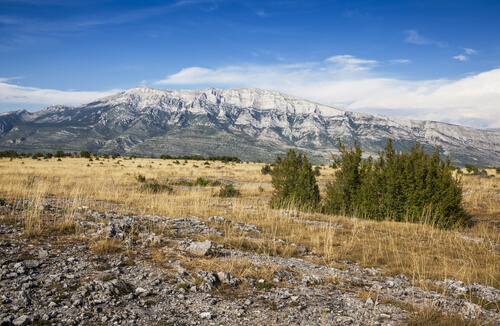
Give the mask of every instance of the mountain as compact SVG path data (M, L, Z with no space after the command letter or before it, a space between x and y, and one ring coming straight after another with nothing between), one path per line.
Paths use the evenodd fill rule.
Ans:
M331 152L336 152L339 137L348 147L357 139L366 154L376 155L385 145L388 138L392 138L396 149L409 149L417 140L430 150L436 146L455 163L461 165L468 163L483 166L500 165L500 134L461 126L429 121L419 121L345 111L305 100L279 92L254 89L161 90L144 86L140 86L78 107L54 105L32 113L22 110L0 114L0 151L9 149L28 152L70 151L90 150L97 153L115 153L143 156L176 155L222 155L237 156L244 160L272 161L277 154L282 154L292 147L304 152L315 162L329 163Z

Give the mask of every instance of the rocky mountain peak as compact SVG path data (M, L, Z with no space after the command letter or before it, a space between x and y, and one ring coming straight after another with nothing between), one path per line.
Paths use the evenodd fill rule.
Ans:
M245 160L273 160L277 154L284 154L290 147L305 152L313 161L327 163L330 159L330 153L336 152L339 138L349 147L356 139L366 154L376 155L385 145L388 138L392 138L397 150L409 149L417 140L429 150L438 146L444 155L449 155L454 162L462 165L466 163L493 166L500 166L500 134L454 125L429 121L420 121L344 111L276 91L248 88L189 90L163 90L145 86L139 86L78 107L52 106L34 113L0 114L0 149L19 149L24 151L89 149L95 152L130 154L147 156L164 154L177 155L224 155L237 156Z

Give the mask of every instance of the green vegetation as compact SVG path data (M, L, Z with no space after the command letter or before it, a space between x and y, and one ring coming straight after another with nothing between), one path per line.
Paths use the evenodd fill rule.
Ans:
M85 158L91 158L91 155L89 151L81 151L80 153L80 157Z
M328 184L325 206L326 213L340 213L378 220L388 219L392 220L430 223L443 227L450 227L458 224L462 224L468 219L462 205L462 190L460 180L452 176L452 166L449 160L442 161L437 148L430 154L425 153L423 147L418 142L411 148L410 152L395 151L392 147L392 142L389 138L386 149L380 153L380 157L376 160L370 157L363 161L361 148L355 143L354 148L348 150L339 142L340 157L334 157L335 163L341 168L336 173L335 182Z
M236 197L240 196L240 192L231 184L226 184L222 185L217 196L225 198Z
M157 181L142 183L140 187L139 188L140 191L147 193L155 193L170 192L173 190L171 186L167 184L168 180L162 183L161 183Z
M293 206L303 210L318 209L320 201L319 189L316 181L315 174L305 155L301 154L297 155L294 150L289 150L284 158L277 157L273 168L271 172L272 178L272 184L275 190L272 196L270 204L272 208L286 208Z
M36 159L44 157L46 158L57 157L55 158L70 157L74 157L91 158L91 154L97 157L100 155L105 159L109 159L110 158L115 159L121 156L119 153L107 154L98 154L96 153L92 154L91 151L85 150L79 151L81 152L66 153L63 151L57 151L55 154L51 153L44 154L40 153L36 153ZM172 155L160 155L160 159L190 160L203 161L220 161L224 163L233 162L237 163L241 163L241 161L238 157L232 156L209 156L208 158L198 155L170 156ZM33 157L32 153L18 153L13 150L9 150L5 151L0 151L0 158L18 158ZM131 159L136 158L135 154L130 156ZM210 165L210 162L205 162L204 165Z
M330 214L339 214L377 220L389 220L427 223L441 227L449 227L466 224L468 217L462 206L462 189L460 180L451 173L455 168L447 158L444 162L440 157L438 149L429 154L424 151L424 147L417 143L408 151L397 151L393 149L390 138L385 149L376 160L371 157L363 160L361 147L355 142L353 148L348 149L339 141L340 156L333 157L333 165L339 168L335 174L335 180L327 184L324 205L320 205L321 200L315 177L319 169L313 171L305 155L297 154L291 149L282 160L278 156L271 172L274 191L269 205L273 208L287 208L291 206L303 210L321 210ZM264 165L262 172L268 173Z
M224 163L233 162L237 163L241 163L241 160L239 158L232 156L210 156L206 158L200 155L191 155L177 156L173 156L165 154L163 154L158 157L161 159L165 159L186 160L207 161L220 161ZM205 166L206 164L208 162L205 162Z
M146 181L146 177L143 175L139 173L139 174L135 176L136 180L140 183L145 183Z
M270 165L268 164L266 164L262 167L261 172L264 175L271 174L272 170Z
M207 186L211 184L211 180L206 179L202 177L198 177L195 182L194 184L196 185L203 186Z

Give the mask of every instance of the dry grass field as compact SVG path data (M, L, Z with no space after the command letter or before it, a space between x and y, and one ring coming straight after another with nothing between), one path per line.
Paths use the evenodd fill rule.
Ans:
M474 221L471 227L456 230L442 230L426 225L390 222L378 222L335 216L288 211L282 212L270 209L267 204L272 192L271 177L260 173L263 163L232 163L164 160L140 158L130 159L126 158L93 160L74 158L36 160L30 159L0 159L0 196L12 201L24 200L41 201L48 196L71 199L64 221L70 226L73 212L80 206L88 206L92 209L157 215L174 218L195 216L205 221L211 216L220 215L230 220L252 223L265 232L253 241L241 236L241 232L228 226L223 237L209 236L214 243L229 244L235 247L274 255L293 256L297 250L295 246L276 244L276 239L281 239L316 251L323 264L339 267L346 261L355 262L364 267L374 267L389 275L405 274L415 280L441 280L452 277L467 283L474 282L500 288L500 178L479 178L463 174L464 205ZM50 228L65 228L60 222L44 221L36 209L24 222L25 234L30 235L43 235ZM198 177L226 184L232 183L241 195L231 198L221 198L217 196L220 186L190 186ZM142 190L138 175L144 176L147 182L167 183L173 190L154 193ZM333 178L334 170L328 167L321 167L321 176L317 177L321 188Z
M463 204L471 218L470 226L459 229L444 230L428 225L386 221L378 222L349 217L283 210L273 210L268 207L273 190L270 176L261 174L262 163L231 163L120 157L116 159L55 158L49 159L0 159L0 197L13 204L9 215L2 215L3 222L18 227L22 241L30 246L39 244L86 243L94 255L114 255L125 254L132 261L140 255L155 265L168 267L167 261L180 261L186 270L224 270L240 278L271 279L276 269L272 265L256 268L247 260L227 260L210 257L197 258L177 252L168 254L161 246L153 244L130 250L122 241L104 236L96 238L87 238L76 217L83 208L95 211L161 216L170 219L192 217L220 230L224 235L193 233L191 239L202 241L208 239L215 245L277 257L299 257L314 263L343 270L356 263L361 268L375 268L385 276L406 275L412 284L425 290L446 293L446 289L435 285L432 281L443 281L452 277L467 284L474 283L500 288L500 176L485 178L469 175L461 175L464 193ZM410 325L455 325L457 321L462 325L475 325L455 316L447 317L433 310L431 302L431 309L417 309L404 305L402 309L418 312L413 319L406 320ZM227 220L254 224L261 232L243 231L233 223L219 224L208 219L213 216L222 216ZM334 179L334 168L321 166L321 174L317 179L323 196L326 183ZM172 238L179 237L164 225L145 222L154 233ZM47 214L39 207L48 201L57 200L59 214ZM500 310L499 303L486 302L472 296L465 299L490 309ZM230 184L237 192L229 197L220 197L221 189ZM360 288L358 297L364 300L375 295ZM300 249L304 247L314 255L304 255ZM495 170L488 170L489 175L495 175ZM100 226L107 225L105 219Z

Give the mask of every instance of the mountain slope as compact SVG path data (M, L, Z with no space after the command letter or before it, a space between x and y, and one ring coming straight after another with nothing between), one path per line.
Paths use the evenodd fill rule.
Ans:
M296 148L307 153L313 160L327 162L331 152L336 152L338 137L349 146L357 139L367 154L375 155L385 146L387 138L392 138L396 149L408 149L417 140L430 149L437 146L457 164L500 165L500 134L454 125L428 121L418 121L344 111L308 101L279 92L254 89L162 90L141 86L78 107L51 106L37 112L16 111L0 114L0 149L12 149L20 151L78 151L84 149L100 152L156 156L163 154L178 155L226 155L237 156L244 160L273 160L276 155L284 153L290 148Z

